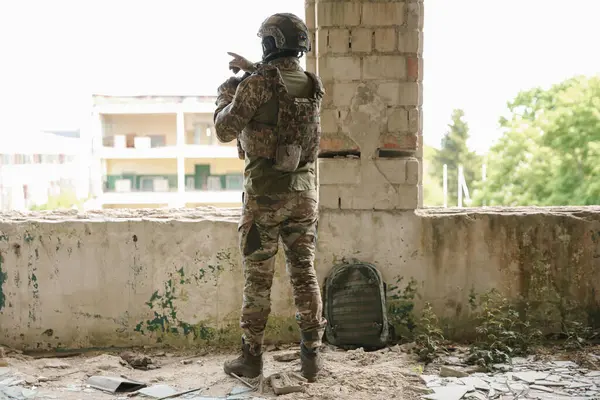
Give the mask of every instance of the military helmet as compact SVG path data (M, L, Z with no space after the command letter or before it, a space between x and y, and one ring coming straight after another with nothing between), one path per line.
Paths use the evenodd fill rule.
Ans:
M274 40L276 48L280 51L287 50L293 50L305 53L311 50L311 46L310 42L308 29L306 25L300 18L293 14L289 13L277 13L267 18L262 24L257 35L262 39L271 36Z

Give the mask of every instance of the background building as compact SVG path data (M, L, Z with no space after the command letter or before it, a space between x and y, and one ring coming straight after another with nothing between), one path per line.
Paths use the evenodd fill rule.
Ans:
M0 140L0 211L25 210L35 206L43 206L48 203L51 198L57 199L62 195L69 196L73 202L86 199L88 195L89 185L89 174L86 169L81 167L85 164L81 157L83 148L79 135L79 131L54 131L52 132L25 132L15 135L3 136L7 139Z
M92 192L96 199L95 207L109 208L192 207L203 206L240 207L243 184L243 161L238 158L236 142L221 144L216 137L213 122L216 96L114 96L94 95L92 111L90 167L92 171Z

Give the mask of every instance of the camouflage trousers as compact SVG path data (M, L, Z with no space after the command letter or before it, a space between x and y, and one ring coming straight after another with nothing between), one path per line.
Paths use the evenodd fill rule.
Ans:
M296 317L305 346L309 348L320 347L325 321L322 315L322 298L314 266L318 216L317 194L315 190L264 196L245 195L242 217L239 224L240 249L242 253L245 279L241 320L240 324L244 335L244 342L250 345L250 351L256 355L262 351L264 333L271 307L270 295L274 272L274 265L280 238L283 244L297 312Z

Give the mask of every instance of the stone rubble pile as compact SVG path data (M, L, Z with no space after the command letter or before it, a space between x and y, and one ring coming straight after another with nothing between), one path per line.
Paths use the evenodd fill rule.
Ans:
M29 389L22 386L21 384L26 383L24 379L14 375L9 368L4 367L0 367L0 400L23 400L37 398L35 388Z
M512 358L512 365L498 364L494 366L496 373L484 373L478 372L469 374L459 367L442 367L439 375L421 375L421 379L433 393L421 396L425 399L433 400L488 399L510 400L523 399L558 400L600 399L600 371L593 371L579 367L576 363L569 361L535 361L531 358Z

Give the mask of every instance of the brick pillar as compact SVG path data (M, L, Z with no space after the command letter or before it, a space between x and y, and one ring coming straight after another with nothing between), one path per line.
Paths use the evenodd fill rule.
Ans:
M423 0L390 1L364 0L345 1L333 0L306 0L307 22L310 30L316 25L316 56L315 62L307 60L307 66L314 66L324 83L326 91L321 118L323 132L319 165L320 199L322 208L347 209L386 209L411 210L420 206L421 167L422 87L423 66L422 55ZM316 21L311 20L313 6L316 11Z

